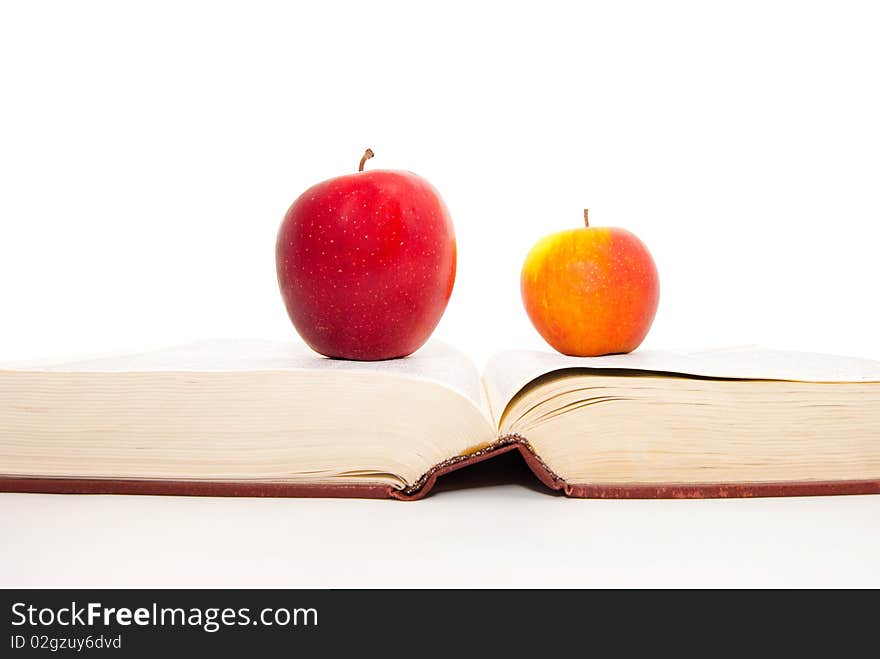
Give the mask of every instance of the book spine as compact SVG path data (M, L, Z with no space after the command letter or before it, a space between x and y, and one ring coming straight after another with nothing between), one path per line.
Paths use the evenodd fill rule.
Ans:
M565 491L566 483L549 468L535 452L525 437L517 434L500 436L496 441L481 449L464 455L456 456L440 463L427 472L411 486L402 490L391 489L388 494L395 499L411 501L423 498L429 494L439 477L512 451L518 451L527 465L540 482L553 491Z

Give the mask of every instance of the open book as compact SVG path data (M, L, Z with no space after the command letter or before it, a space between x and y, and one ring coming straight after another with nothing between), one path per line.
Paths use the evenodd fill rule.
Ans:
M0 491L148 493L262 496L352 496L414 499L425 495L442 474L516 449L546 486L578 497L719 496L880 492L880 362L809 354L743 350L680 354L645 351L594 358L575 358L540 352L506 352L492 357L483 376L461 353L435 342L408 358L384 362L351 362L322 358L290 342L212 341L146 354L68 363L0 367Z

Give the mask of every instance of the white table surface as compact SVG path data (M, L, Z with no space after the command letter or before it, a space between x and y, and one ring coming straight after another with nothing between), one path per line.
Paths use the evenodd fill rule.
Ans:
M271 587L568 586L588 587L623 586L813 586L880 586L880 496L856 496L737 500L565 500L518 483L441 492L418 503L360 500L258 499L0 494L0 586L161 587Z

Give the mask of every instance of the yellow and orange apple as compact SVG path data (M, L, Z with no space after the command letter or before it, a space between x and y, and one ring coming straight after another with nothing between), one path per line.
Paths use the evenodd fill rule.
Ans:
M539 333L553 348L564 354L576 356L592 356L630 352L639 346L650 329L659 302L659 281L656 266L646 246L633 234L625 229L610 227L589 227L588 212L584 211L585 227L553 233L540 240L528 253L521 274L521 293L526 312Z

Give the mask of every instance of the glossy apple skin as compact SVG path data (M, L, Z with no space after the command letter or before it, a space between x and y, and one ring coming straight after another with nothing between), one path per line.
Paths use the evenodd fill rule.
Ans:
M290 318L301 337L314 350L329 357L367 361L397 358L411 354L425 343L443 315L453 289L456 267L456 245L451 217L437 191L423 178L405 171L371 170L324 181L303 192L286 213L277 236L276 259L278 282Z
M604 227L586 227L555 233L540 240L527 255L521 274L521 294L526 311L536 329L553 348L566 355L589 356L630 352L639 346L649 331L659 303L659 279L655 264L647 248L635 235L625 229Z

